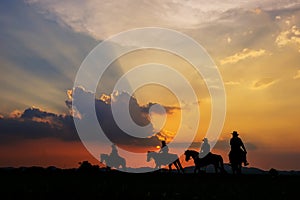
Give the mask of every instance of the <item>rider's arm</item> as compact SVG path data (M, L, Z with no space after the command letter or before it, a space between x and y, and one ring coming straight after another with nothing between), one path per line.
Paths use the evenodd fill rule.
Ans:
M241 146L245 153L247 153L246 149L243 142L242 141Z

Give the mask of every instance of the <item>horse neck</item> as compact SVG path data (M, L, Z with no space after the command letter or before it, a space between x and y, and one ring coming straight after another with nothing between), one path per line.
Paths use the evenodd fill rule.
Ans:
M158 153L156 152L152 152L152 156L154 159L157 158Z
M198 157L198 152L194 151L190 151L192 159L193 158L194 159Z
M151 158L155 159L156 157L156 152L149 152L148 155L149 153L149 158Z

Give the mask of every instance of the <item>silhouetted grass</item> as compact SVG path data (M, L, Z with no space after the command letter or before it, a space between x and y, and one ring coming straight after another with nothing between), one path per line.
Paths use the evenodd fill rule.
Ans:
M162 172L157 172L141 174L133 174L118 172L117 171L105 172L97 170L85 171L79 171L75 169L65 170L47 170L39 168L35 168L30 170L22 170L18 169L12 170L0 170L0 177L1 199L63 199L61 198L74 199L157 199L236 199L296 199L292 196L298 196L298 191L300 180L300 176L281 176L259 175L246 175L234 176L230 174L225 175L209 174L202 174L198 175L190 174L181 174Z

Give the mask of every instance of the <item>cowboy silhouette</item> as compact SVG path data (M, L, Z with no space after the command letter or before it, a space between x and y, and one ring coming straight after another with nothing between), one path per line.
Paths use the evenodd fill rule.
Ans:
M231 155L235 154L241 156L242 161L244 164L244 166L250 165L249 164L247 160L246 157L247 152L243 142L241 139L242 138L237 137L240 135L236 132L238 131L233 131L232 134L232 138L230 140L231 149L230 154Z
M166 141L164 140L162 141L161 142L161 148L159 152L160 153L164 154L164 155L168 154L169 150L168 146L166 145Z
M111 146L112 150L111 149L110 157L115 159L119 157L118 150L116 146L114 145L116 144L112 144Z
M204 137L203 142L201 146L200 151L198 156L200 157L198 158L203 158L210 153L210 143L209 145L208 140L209 139L205 138Z

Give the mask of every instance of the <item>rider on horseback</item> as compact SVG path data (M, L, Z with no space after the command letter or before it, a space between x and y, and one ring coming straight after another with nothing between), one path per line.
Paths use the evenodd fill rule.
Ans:
M247 152L245 147L241 139L241 138L238 137L239 133L238 135L237 131L233 131L232 134L232 138L230 140L231 150L229 154L229 156L232 156L234 154L241 156L242 161L244 164L244 166L246 166L250 164L247 161L246 156Z
M159 152L161 155L161 157L160 158L164 160L167 160L169 156L169 147L167 145L165 140L162 140L161 143L161 150L160 148Z
M118 150L115 144L113 144L111 145L112 151L111 149L110 157L115 160L119 158Z
M164 140L162 141L161 142L161 148L159 152L159 153L168 154L169 150L168 146L166 145L166 141Z
M205 138L204 137L203 142L201 146L200 151L198 156L200 157L198 158L203 158L210 153L210 143L209 145L208 140L209 139Z

